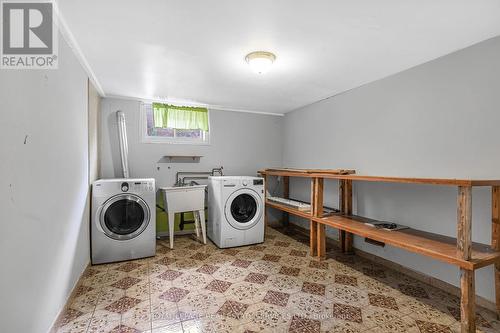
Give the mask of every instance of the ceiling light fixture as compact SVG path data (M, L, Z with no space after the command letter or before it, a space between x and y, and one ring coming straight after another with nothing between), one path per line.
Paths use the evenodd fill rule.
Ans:
M276 59L276 57L273 53L264 51L256 51L248 54L245 58L246 61L254 72L260 74L264 74L269 71L270 68Z

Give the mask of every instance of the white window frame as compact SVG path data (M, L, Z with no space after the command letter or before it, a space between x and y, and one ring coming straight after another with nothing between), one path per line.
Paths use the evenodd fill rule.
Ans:
M208 113L209 131L202 131L202 138L197 138L175 137L176 133L174 129L174 137L163 137L149 136L147 132L147 119L145 105L151 105L152 108L152 103L148 102L141 102L140 108L139 131L140 137L142 143L152 143L175 144L204 145L210 145L210 133L211 129L210 122L210 109Z

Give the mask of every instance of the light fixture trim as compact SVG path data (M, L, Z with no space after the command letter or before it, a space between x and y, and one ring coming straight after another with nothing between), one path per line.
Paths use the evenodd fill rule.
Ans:
M256 73L261 74L265 74L276 60L276 55L270 52L266 51L255 51L246 55L245 60Z

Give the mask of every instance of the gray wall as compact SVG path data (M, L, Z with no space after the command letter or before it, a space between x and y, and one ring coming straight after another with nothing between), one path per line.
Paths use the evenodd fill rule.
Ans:
M89 260L88 212L85 207L89 189L88 176L87 89L87 77L68 45L60 37L59 48L59 70L1 70L0 77L0 149L2 156L0 168L0 221L2 228L0 235L0 261L2 265L0 277L0 332L47 333Z
M125 113L129 148L129 165L131 177L152 177L156 179L158 186L170 186L174 184L176 171L208 171L215 167L223 165L225 175L255 175L258 169L271 166L280 166L282 159L282 130L283 118L275 116L214 110L210 110L210 145L197 145L150 143L141 143L139 134L140 102L122 99L105 98L102 102L101 174L103 178L121 177L121 171L115 111L121 110ZM162 157L169 154L176 155L202 155L200 163L157 163Z
M283 165L292 167L355 168L360 174L417 177L474 178L500 178L500 36L436 60L308 106L286 115ZM456 188L419 185L357 183L354 187L355 213L373 218L395 221L420 229L452 236L456 236ZM458 268L427 258L391 247L381 248L365 243L357 237L354 246L451 283L458 285ZM490 189L478 189L473 191L473 240L489 244L491 237ZM476 272L477 293L490 300L494 300L493 269L489 267ZM326 184L325 205L336 206L338 201L335 181ZM293 181L291 195L307 200L309 194L307 184Z

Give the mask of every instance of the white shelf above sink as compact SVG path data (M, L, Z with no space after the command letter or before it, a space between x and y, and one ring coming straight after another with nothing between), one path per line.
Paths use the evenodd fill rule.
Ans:
M199 163L202 156L194 155L166 155L161 158L158 162L159 163Z

